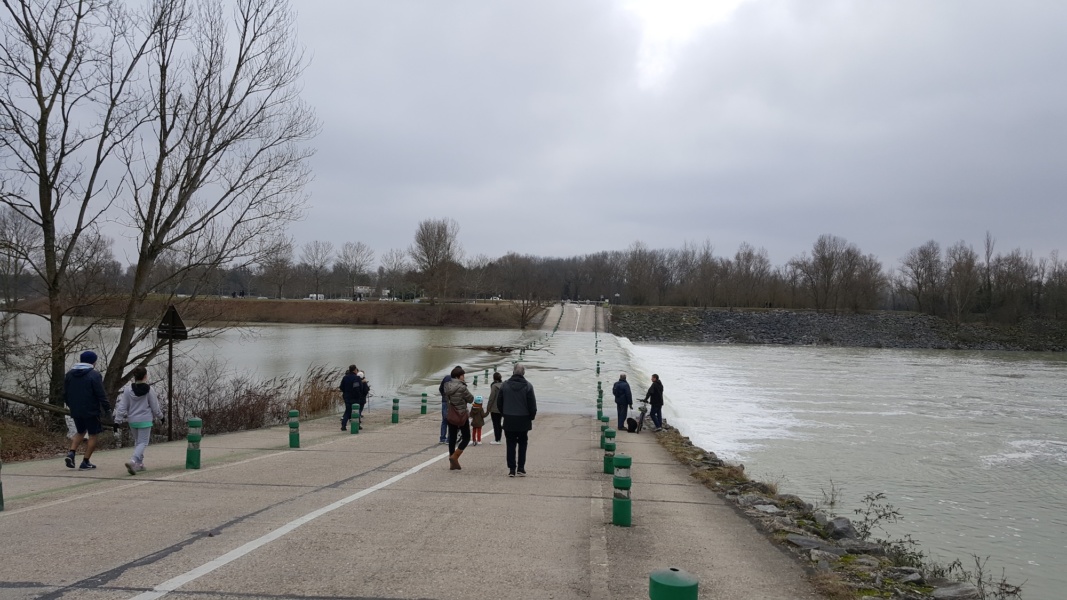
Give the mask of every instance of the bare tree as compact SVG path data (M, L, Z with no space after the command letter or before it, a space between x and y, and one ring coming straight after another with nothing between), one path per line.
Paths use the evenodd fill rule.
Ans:
M263 255L258 262L259 276L274 292L274 298L285 298L285 288L292 281L296 274L293 265L293 246L291 240L283 238L270 246L272 251Z
M810 260L806 255L793 259L792 266L801 273L803 281L811 296L815 309L820 311L829 309L836 313L841 306L843 292L852 281L861 256L858 249L844 239L830 234L822 234L813 245Z
M314 283L315 295L319 294L321 280L327 274L333 257L334 249L332 243L315 240L304 245L301 251L301 267L307 270Z
M487 279L487 268L491 261L487 255L483 254L479 254L466 261L464 275L465 286L471 298L475 299L486 290L482 289L484 284Z
M405 278L411 266L407 261L407 253L400 249L391 249L382 256L381 263L379 270L380 277L383 281L379 284L389 290L391 296L395 298L404 298Z
M353 295L358 278L367 272L374 260L374 251L368 246L362 242L346 242L337 256L336 266L344 277L347 285L347 295Z
M118 1L4 0L0 22L0 163L3 173L0 201L34 223L41 231L41 251L31 264L47 298L50 348L49 401L60 405L67 350L70 344L66 332L70 322L64 318L69 309L64 293L68 273L82 237L112 204L122 188L122 181L106 180L104 172L122 172L116 156L146 119L147 95L138 82L138 68L149 50L161 23L151 20L139 28L129 26L133 19Z
M734 262L735 269L733 286L737 291L739 300L738 305L747 307L760 306L766 303L766 291L765 287L772 270L767 251L763 248L757 250L746 242L743 242L735 255ZM759 297L763 294L764 298Z
M115 208L116 216L137 232L137 260L116 346L107 361L105 385L112 394L122 383L127 366L146 363L162 347L150 338L152 327L135 318L149 293L158 288L205 283L216 280L221 266L253 263L257 238L277 232L301 211L309 151L298 144L312 137L318 126L313 114L299 102L297 80L305 63L293 40L293 17L285 0L237 0L227 23L222 3L190 0L154 0L143 13L130 14L121 1L5 0L6 17L0 21L0 146L9 166L0 200L31 219L42 231L41 262L35 268L48 297L51 332L51 400L58 403L69 340L63 330L67 300L62 294L80 239ZM160 259L167 263L166 276L155 266Z
M949 313L954 324L958 327L964 314L970 311L972 307L981 284L977 253L965 242L961 240L946 249L945 265L946 269L945 288Z
M305 64L302 51L295 45L295 19L286 0L236 0L228 23L222 3L184 0L154 0L148 19L156 26L147 78L152 87L151 128L123 151L134 228L139 232L138 262L118 344L105 375L105 386L113 391L121 384L127 364L147 362L162 346L158 343L130 359L133 346L150 338L151 328L139 326L135 315L150 290L147 285L154 262L167 250L176 249L186 257L181 271L215 272L224 266L249 266L271 250L257 241L279 235L292 220L300 217L305 200L302 190L308 178L307 160L313 152L301 144L315 135L319 125L312 112L300 99L298 81Z
M433 300L446 297L452 273L462 257L462 251L459 241L459 223L449 218L421 220L416 231L413 245L408 249L416 268L422 273Z
M901 271L902 279L905 284L905 291L915 299L918 311L934 314L936 308L935 299L939 296L944 274L944 268L941 258L940 246L936 241L930 240L921 246L910 250L901 261Z
M516 308L516 318L519 329L525 329L548 301L548 297L545 292L545 273L541 266L542 259L510 253L495 262L507 298L511 300Z
M25 279L30 276L29 268L35 255L41 252L41 230L31 221L16 211L5 205L0 205L0 292L3 305L10 310L25 289Z

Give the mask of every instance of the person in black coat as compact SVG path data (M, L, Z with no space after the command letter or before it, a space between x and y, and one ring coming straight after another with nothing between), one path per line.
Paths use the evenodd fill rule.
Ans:
M628 410L633 408L632 403L632 391L626 379L626 374L620 374L619 380L613 385L612 391L617 408L619 427L619 432L624 429L627 416Z
M64 403L68 406L76 431L65 459L65 463L68 468L75 468L76 451L84 438L87 442L86 449L79 469L86 470L97 468L89 460L95 449L97 435L102 431L100 418L108 413L111 407L107 399L102 382L102 375L94 367L98 357L91 349L81 353L79 360L66 374L64 380L63 397Z
M662 407L664 403L663 396L663 385L656 373L651 376L652 383L646 393L645 400L650 402L651 408L649 415L652 420L655 427L654 431L660 431L662 428Z
M525 465L528 445L528 433L532 428L532 424L537 412L536 400L533 386L524 377L525 367L517 362L514 367L512 377L501 385L498 400L499 409L503 417L503 427L506 443L506 459L510 477L526 477Z
M351 416L353 406L357 401L362 382L357 373L358 369L356 365L350 365L346 373L340 383L339 388L342 392L345 408L341 421L341 430L345 431Z

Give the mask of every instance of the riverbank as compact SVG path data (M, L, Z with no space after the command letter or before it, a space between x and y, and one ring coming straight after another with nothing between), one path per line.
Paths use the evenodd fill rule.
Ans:
M833 513L835 498L824 498L823 504L813 504L793 494L780 494L775 484L751 480L746 476L744 465L733 465L720 460L716 454L695 445L668 424L662 433L656 433L657 441L680 463L691 469L690 476L721 496L773 543L796 558L801 565L812 571L811 582L827 599L850 600L854 598L898 598L904 600L974 600L980 598L1021 598L1022 587L982 570L986 560L974 554L975 568L958 563L942 565L935 562L909 538L890 540L877 538L872 534L902 516L881 495L867 496L865 510L858 512L857 521Z
M177 299L178 309L187 325L200 321L231 323L274 323L356 325L414 327L509 328L518 326L518 312L512 303L504 301L481 301L477 303L428 303L332 300L297 300L212 297L193 300ZM127 301L125 297L117 296L74 311L73 316L113 318L120 317ZM148 298L138 313L138 319L155 320L162 316L169 302L162 298ZM30 312L47 310L41 300L25 302L20 308Z
M1028 321L1016 326L1005 326L965 323L958 327L939 317L909 313L832 314L809 311L704 309L697 308L616 306L611 309L610 332L633 341L839 346L844 347L1030 351L1067 351L1067 323L1052 321Z

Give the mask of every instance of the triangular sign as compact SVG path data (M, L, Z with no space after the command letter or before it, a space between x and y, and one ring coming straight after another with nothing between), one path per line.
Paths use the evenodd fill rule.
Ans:
M157 339L187 340L188 332L186 327L175 307L176 306L170 305L161 322L157 330Z

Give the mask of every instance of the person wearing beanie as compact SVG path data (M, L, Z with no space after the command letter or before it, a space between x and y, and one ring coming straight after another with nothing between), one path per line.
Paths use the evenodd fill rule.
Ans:
M517 362L514 367L512 377L502 384L498 400L498 405L503 416L503 426L506 443L506 459L510 477L526 477L525 468L528 444L528 435L537 412L536 399L533 386L525 378L525 366Z
M133 381L121 391L116 405L115 418L116 425L127 420L134 438L135 447L130 461L124 464L131 475L145 470L143 462L145 451L150 441L153 419L157 419L162 423L164 418L155 393L148 384L146 367L138 366L132 370Z
M483 400L482 396L476 396L472 407L470 411L472 432L472 445L476 446L481 443L482 431L485 421L486 411L483 406Z
M82 352L77 363L65 374L63 393L63 401L69 409L76 431L65 459L65 465L69 468L75 468L76 451L84 438L86 442L86 449L79 470L89 470L97 467L89 461L96 447L96 437L102 430L100 418L111 409L104 390L101 375L94 367L98 358L95 352L88 350Z
M355 402L358 406L358 413L361 418L368 400L369 392L369 383L363 371L359 371L357 374L358 380L358 385L353 385Z

